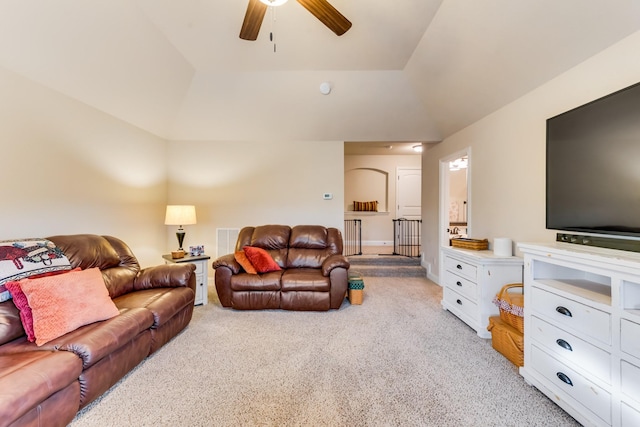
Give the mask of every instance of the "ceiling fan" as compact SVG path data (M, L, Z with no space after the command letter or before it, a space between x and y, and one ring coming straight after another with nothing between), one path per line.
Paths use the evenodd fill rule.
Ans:
M340 36L346 32L353 24L345 17L326 0L296 0L305 8L337 35ZM246 40L256 40L268 6L276 6L285 3L287 0L249 0L246 12L240 33L240 38Z

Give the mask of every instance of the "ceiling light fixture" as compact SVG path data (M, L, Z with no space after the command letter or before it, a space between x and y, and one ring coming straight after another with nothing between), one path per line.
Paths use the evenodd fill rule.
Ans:
M420 145L415 145L412 147L415 152L420 153L423 151L423 147L422 144L418 144Z
M463 157L450 162L449 163L449 167L450 171L457 171L462 169L466 169L468 166L468 159L467 157Z
M260 0L262 3L267 5L268 6L280 6L286 3L289 0Z

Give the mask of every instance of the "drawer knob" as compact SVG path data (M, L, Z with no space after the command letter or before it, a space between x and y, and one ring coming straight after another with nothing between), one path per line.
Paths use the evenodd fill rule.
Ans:
M566 341L562 339L557 339L556 342L559 346L566 350L571 351L572 351L572 346Z
M459 264L455 266L457 267L456 268L460 270L462 270L462 266Z
M462 301L459 299L456 300L457 304L462 305Z
M568 317L572 317L572 314L570 310L565 307L561 306L557 306L559 307L556 307L556 311L561 314Z
M456 284L458 286L462 286L462 283L459 281L457 281Z
M573 386L573 384L570 378L565 374L561 372L557 372L557 374L556 374L559 379L565 383L571 386Z

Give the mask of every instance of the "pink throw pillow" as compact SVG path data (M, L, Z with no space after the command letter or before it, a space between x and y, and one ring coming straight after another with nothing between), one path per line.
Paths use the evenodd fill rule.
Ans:
M87 324L111 318L119 314L119 311L109 296L102 274L98 268L91 268L86 270L70 272L66 274L20 281L20 287L27 299L32 312L35 342L39 346Z
M249 260L258 273L264 273L272 271L276 271L281 270L280 266L275 262L269 253L265 250L261 248L253 247L249 246L245 246L243 250Z
M20 317L24 330L27 336L28 341L35 342L35 336L33 326L33 318L31 309L29 306L27 298L20 286L21 281L31 280L43 277L68 273L69 271L58 271L56 272L50 272L17 281L11 281L6 283L7 288L11 294L15 305L19 309ZM70 271L80 271L80 268L76 268Z

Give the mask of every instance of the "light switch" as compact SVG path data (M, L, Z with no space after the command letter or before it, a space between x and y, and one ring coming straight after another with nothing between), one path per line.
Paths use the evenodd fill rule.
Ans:
M323 199L326 200L331 200L333 198L333 194L331 193L323 193Z

